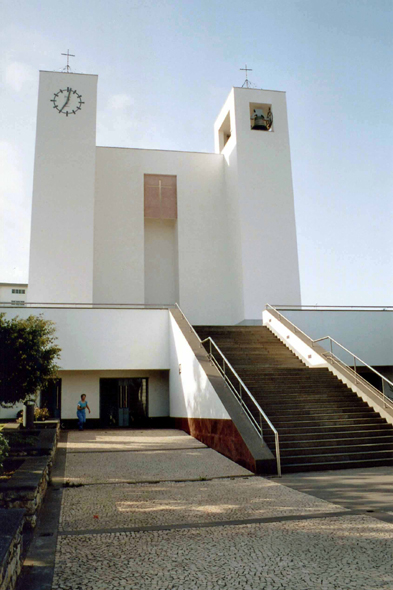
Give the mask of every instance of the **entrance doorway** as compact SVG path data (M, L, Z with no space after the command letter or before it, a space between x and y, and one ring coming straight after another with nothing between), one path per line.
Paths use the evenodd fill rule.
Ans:
M47 408L49 412L50 418L61 419L61 379L50 379L46 384L41 390L40 395L40 404L41 408Z
M101 424L105 427L141 427L146 425L148 417L148 378L100 378L100 418Z

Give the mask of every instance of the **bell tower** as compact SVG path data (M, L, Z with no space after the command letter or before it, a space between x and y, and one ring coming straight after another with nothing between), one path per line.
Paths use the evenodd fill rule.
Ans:
M97 76L81 74L40 71L35 156L30 253L30 269L28 298L30 302L41 302L91 303L93 296L93 238L96 135Z
M245 319L258 319L265 303L280 304L300 304L300 286L293 190L286 102L285 92L252 89L247 87L232 89L215 125L215 150L224 156L225 178L229 216L232 221L233 247L232 257L234 270L237 274L241 292Z

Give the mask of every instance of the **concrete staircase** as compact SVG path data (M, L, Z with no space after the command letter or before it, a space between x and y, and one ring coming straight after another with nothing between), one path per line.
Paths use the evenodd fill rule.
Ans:
M261 407L279 432L282 468L283 473L306 471L393 465L393 427L327 369L309 369L277 338L266 327L250 326L194 326L202 340L210 335L242 379ZM274 454L274 437L269 427L264 424L264 439Z

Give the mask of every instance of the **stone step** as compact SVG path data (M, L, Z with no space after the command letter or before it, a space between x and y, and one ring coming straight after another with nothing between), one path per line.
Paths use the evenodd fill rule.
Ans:
M269 368L269 372L266 368L265 372L261 369L255 370L253 367L244 369L244 373L250 381L275 383L284 380L293 380L295 383L300 382L316 384L328 386L332 386L336 385L345 386L344 384L331 374L325 374L320 376L316 375L313 375L305 369L302 369L293 374L284 372L281 367ZM235 367L236 363L235 362L231 365Z
M269 400L278 400L284 403L286 399L289 402L313 399L317 400L338 401L344 401L349 402L353 399L357 399L356 395L349 391L340 391L334 390L330 391L320 390L314 388L298 390L299 389L289 389L286 384L281 388L269 389L261 387L250 386L245 382L246 387L252 392L256 393L269 404Z
M354 431L358 428L360 430L374 430L380 427L384 428L384 423L380 421L372 421L364 421L359 424L351 424L343 423L345 424L317 425L310 425L300 426L299 423L278 426L273 423L273 426L277 429L279 436L290 435L300 436L309 434L316 435L327 433L332 435ZM269 435L270 427L265 423L263 426L263 430L267 437Z
M286 411L286 412L299 410L300 411L318 411L316 412L330 411L336 409L341 411L346 410L350 411L355 408L358 409L367 409L371 412L375 411L367 405L367 403L361 400L351 402L339 400L326 400L322 402L319 400L309 399L299 400L298 403L290 402L286 400L269 400L268 402L264 396L259 396L253 395L261 406L263 402L263 407L266 412L269 411L277 412Z
M309 455L298 454L290 456L286 456L282 461L283 466L292 463L301 464L307 464L311 462L326 463L346 461L371 460L378 459L393 459L393 450L378 450L376 451L365 451L355 452L349 451L337 452L329 454L313 454Z
M376 436L378 435L360 437L356 436L351 438L344 435L336 438L331 437L324 439L312 437L307 440L280 440L280 450L295 449L311 449L317 446L320 448L336 448L341 446L346 447L350 447L362 445L393 445L393 431L392 434L383 436Z
M335 427L355 425L361 425L368 424L372 420L373 424L380 424L384 422L384 418L374 416L368 417L350 418L342 417L333 417L311 419L305 416L303 420L297 419L293 421L289 420L286 416L281 420L275 417L273 424L277 430L289 428L303 428L307 427L311 428L326 427Z
M393 452L393 439L390 442L380 443L375 442L364 444L343 445L341 449L336 445L313 446L299 448L299 447L280 447L280 453L282 458L286 461L291 458L305 456L307 457L317 455L329 455L330 458L337 454L341 454L346 452L351 454L372 453L382 451L389 451Z
M389 457L390 458L375 458L366 460L362 459L340 460L342 461L323 462L313 461L306 464L296 463L287 464L282 466L282 473L288 473L309 472L316 471L337 470L363 468L368 468L386 466L393 466L393 459Z
M276 422L281 416L282 420L298 421L307 420L314 416L317 421L321 418L328 420L333 420L335 416L340 420L348 419L369 418L375 411L371 408L361 410L354 408L349 411L341 410L343 409L333 408L329 410L315 410L311 411L303 408L301 410L295 411L291 409L287 410L283 407L280 412L279 410L274 411L269 408L264 408L264 411L272 422Z
M326 368L310 369L299 359L272 333L264 326L197 326L196 331L204 338L210 336L220 348L279 432L283 467L283 472L305 471L393 464L393 427ZM263 420L264 439L274 453L274 436L267 423ZM258 420L252 404L248 406L251 412Z
M329 428L319 431L314 430L309 431L302 429L297 432L286 432L282 430L279 431L279 437L281 442L292 441L306 442L310 440L327 440L343 438L347 439L350 438L360 439L372 436L373 438L393 435L393 427L388 424L376 425L352 426L347 429L341 427ZM263 430L264 434L264 439L268 443L274 441L274 435L270 428L266 425Z

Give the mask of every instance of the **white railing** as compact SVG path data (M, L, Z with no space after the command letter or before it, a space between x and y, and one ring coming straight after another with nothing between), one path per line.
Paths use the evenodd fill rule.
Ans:
M202 342L199 336L182 311L178 304L175 304L177 308L200 344L200 346L206 349L205 344L209 343L207 352L210 362L215 365L246 416L263 443L263 428L262 419L264 419L274 434L275 440L275 444L277 471L278 476L281 477L281 464L280 453L279 436L278 432L238 374L211 337L206 338ZM258 416L257 419L251 410L250 406ZM215 357L218 356L219 360Z
M314 348L319 342L327 341L330 346L330 350L326 350L321 347L318 354L326 360L331 365L339 365L351 378L355 385L360 383L381 399L385 408L388 407L393 410L393 401L385 395L385 385L393 391L393 383L365 362L334 339L328 336L313 340L299 328L279 312L278 309L266 303L266 309L284 325L289 328L292 332L303 340L309 347ZM372 385L363 377L359 374L358 370L360 365L365 367L381 379L382 387L380 390ZM353 368L337 356L333 351L333 344L346 353L353 361Z

